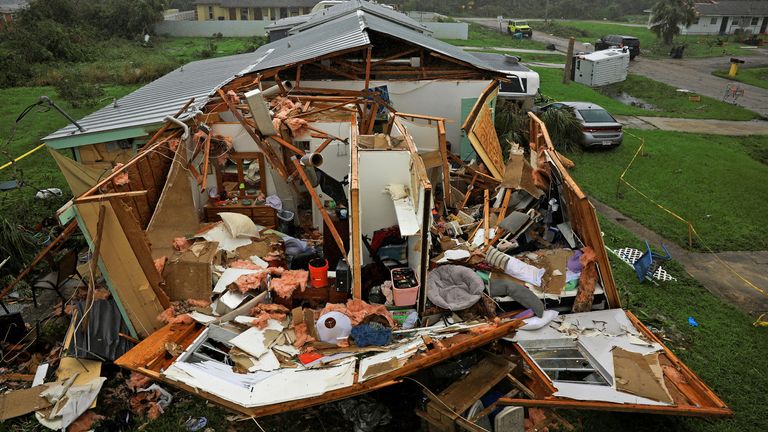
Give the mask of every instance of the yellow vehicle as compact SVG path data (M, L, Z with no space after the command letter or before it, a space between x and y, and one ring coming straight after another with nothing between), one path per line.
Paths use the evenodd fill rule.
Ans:
M509 34L522 33L524 37L532 38L532 29L525 20L509 20L507 29Z

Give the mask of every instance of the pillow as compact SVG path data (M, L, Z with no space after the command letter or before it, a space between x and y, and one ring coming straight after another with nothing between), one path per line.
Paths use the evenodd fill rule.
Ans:
M225 226L233 238L242 237L259 237L259 230L255 223L247 216L242 214L229 212L217 213L221 218Z

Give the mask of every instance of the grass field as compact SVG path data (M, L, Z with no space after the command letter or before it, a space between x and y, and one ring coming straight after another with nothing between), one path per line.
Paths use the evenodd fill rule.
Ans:
M97 84L122 85L148 82L157 78L187 62L212 57L216 57L252 51L264 42L264 38L222 38L188 37L173 38L165 37L154 37L150 46L144 46L136 42L119 39L111 39L100 42L93 50L96 54L91 62L37 65L35 69L34 85L50 85L66 74L73 75L87 82Z
M629 182L662 205L691 222L707 244L715 250L767 250L768 238L757 233L764 231L765 211L768 193L765 183L768 178L768 166L750 156L752 147L764 145L765 137L733 137L701 135L653 130L628 130L633 134L645 140L645 151L635 162L625 178ZM617 181L622 172L629 163L640 143L636 137L625 135L624 144L612 150L583 152L567 155L577 164L571 173L587 193L636 220L650 229L682 246L687 246L687 226L625 186L620 189L621 193L617 197ZM694 241L694 247L702 251L701 245Z
M563 21L553 21L548 24L539 23L535 29L547 33L562 37L573 37L582 42L588 42L594 44L597 39L608 34L619 34L636 37L640 40L642 56L655 57L668 57L669 48L660 43L655 34L645 27L627 26L619 23L605 22L561 20ZM707 57L731 55L742 55L747 54L749 50L742 49L734 37L681 35L675 38L674 44L686 44L685 57ZM715 43L719 40L724 41L721 47Z
M601 88L596 90L578 83L572 83L567 85L562 83L562 70L533 67L540 74L541 82L541 93L547 97L562 101L588 101L596 103L615 115L636 115L666 117L711 119L734 120L748 120L759 118L758 114L744 108L703 96L701 96L701 102L689 102L687 94L677 92L675 88L663 83L637 75L629 75L626 81ZM625 92L656 106L658 110L649 110L625 104L609 96L620 92Z
M768 67L764 67L760 68L741 68L735 77L730 77L727 70L715 71L713 75L731 80L740 82L751 85L768 89Z
M529 39L514 39L511 35L473 23L469 23L469 29L468 40L454 39L441 39L444 41L451 44L459 46L467 46L487 48L496 47L504 47L530 49L545 49L547 44Z
M0 181L10 180L20 174L27 187L0 193L0 215L8 220L30 226L51 215L71 197L67 184L47 150L42 149L15 164L20 173L10 167L0 171ZM5 154L0 155L0 166L9 161L8 154L17 157L40 144L40 139L50 133L68 124L67 120L56 111L35 109L31 112L19 123L13 140L5 147L6 142L10 136L14 122L23 109L36 102L41 95L48 95L69 114L77 120L97 108L84 108L76 109L60 99L52 87L24 87L22 88L0 89L0 98L5 102L0 105L0 141ZM114 97L119 98L134 90L137 85L105 87L106 96L101 105L105 105ZM65 193L63 197L43 201L34 197L37 190L52 187L61 188Z
M581 419L581 431L648 431L727 432L768 430L768 418L763 413L768 400L768 366L763 358L768 346L768 331L752 326L752 319L710 293L695 280L689 277L681 266L673 261L663 266L679 281L658 284L638 283L634 271L614 256L609 254L615 279L621 295L623 307L630 310L645 324L663 330L668 340L664 343L693 370L736 413L733 418L713 421L700 419L645 415L593 412L575 412ZM606 246L610 248L628 247L643 248L642 240L611 222L601 219L601 225ZM687 317L694 317L700 325L695 328L687 324Z

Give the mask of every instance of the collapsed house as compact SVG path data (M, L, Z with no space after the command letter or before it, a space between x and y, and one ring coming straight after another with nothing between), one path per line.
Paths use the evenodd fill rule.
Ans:
M221 67L208 71L204 63L182 68L81 121L87 132L66 128L47 138L54 148L77 148L82 166L59 160L68 180L83 190L59 216L65 221L74 220L86 236L109 294L126 337L109 340L129 345L110 350L118 365L253 418L347 398L398 383L403 377L480 347L490 347L494 375L481 375L492 386L505 377L517 385L494 403L500 406L590 409L701 416L730 416L731 410L644 325L621 305L593 206L569 175L542 122L531 114L528 144L512 146L505 157L493 125L493 110L500 86L509 76L478 58L382 16L358 9L327 18L250 53L210 62ZM86 187L84 142L97 153L120 147L121 140L130 140L138 154L117 163ZM440 429L457 419L435 402L418 414Z

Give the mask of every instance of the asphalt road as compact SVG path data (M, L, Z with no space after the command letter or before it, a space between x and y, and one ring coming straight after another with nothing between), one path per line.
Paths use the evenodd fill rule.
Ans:
M630 64L630 72L662 82L677 88L686 89L690 91L717 99L723 99L729 84L739 85L743 93L734 100L729 98L729 101L768 117L768 89L737 83L712 75L711 71L728 69L731 56L726 56L698 59L651 59L641 55ZM739 58L746 61L744 67L768 66L768 49L754 49L754 54ZM567 51L568 40L533 30L533 39L549 44L554 44L557 50L563 52ZM464 21L472 22L492 28L498 29L498 21L494 18L463 18ZM593 46L583 44L577 41L575 45L575 52L588 52L593 50Z

